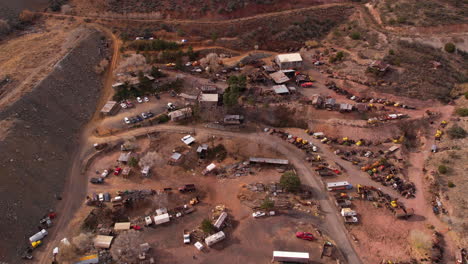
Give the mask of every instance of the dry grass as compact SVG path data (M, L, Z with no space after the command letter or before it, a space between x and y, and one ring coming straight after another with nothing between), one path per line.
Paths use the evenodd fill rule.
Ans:
M419 230L412 230L408 238L410 244L412 248L415 252L421 256L423 256L430 251L430 250L432 246L432 241L431 236Z
M19 99L25 93L30 91L35 85L52 71L54 64L70 50L79 41L88 34L86 30L76 29L76 25L64 23L64 21L46 21L42 27L37 26L37 32L23 35L19 37L0 43L0 76L9 76L13 81L0 89L0 108L7 106Z

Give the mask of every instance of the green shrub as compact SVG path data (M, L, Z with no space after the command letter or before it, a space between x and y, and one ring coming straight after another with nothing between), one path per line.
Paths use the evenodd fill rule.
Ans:
M454 188L456 185L451 181L449 181L447 185L449 188Z
M361 34L358 32L354 32L350 34L351 39L355 40L359 40L361 38Z
M468 108L458 108L456 111L456 113L460 116L464 117L468 116Z
M131 157L129 161L128 162L129 166L134 167L136 167L138 164L138 159L134 157Z
M443 165L439 165L438 168L438 172L442 174L446 174L448 171L448 170L447 166Z
M169 121L170 119L170 118L167 114L163 114L161 115L156 118L159 123L165 123Z
M214 233L215 229L214 225L212 224L210 220L206 219L204 219L201 224L201 228L203 232L211 234L212 233Z
M465 92L464 95L465 99L468 99L468 92Z
M266 198L262 203L260 207L261 209L266 210L270 210L274 208L274 201L273 201L268 198Z
M457 125L455 125L448 129L448 133L451 138L454 139L458 139L465 138L467 134L467 132L461 127Z
M451 53L455 52L456 48L455 44L451 43L446 43L444 47L444 50L449 53Z
M287 191L292 192L296 192L300 190L301 184L300 177L299 179L298 175L291 171L287 171L281 176L280 181L280 185Z

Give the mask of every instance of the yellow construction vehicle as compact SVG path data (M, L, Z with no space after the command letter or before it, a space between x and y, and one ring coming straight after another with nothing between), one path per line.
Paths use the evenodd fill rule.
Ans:
M444 120L441 122L441 127L444 128L447 126L448 122Z
M360 146L364 143L360 140L356 142L357 147L358 146Z
M396 201L394 199L393 201L391 201L390 205L392 206L390 207L397 208L398 206L398 205Z
M441 130L437 130L435 135L435 139L438 140L440 139L443 133Z
M36 241L31 243L32 248L36 248L42 244L42 241L40 240Z
M349 138L347 137L343 137L343 141L345 142L349 140Z

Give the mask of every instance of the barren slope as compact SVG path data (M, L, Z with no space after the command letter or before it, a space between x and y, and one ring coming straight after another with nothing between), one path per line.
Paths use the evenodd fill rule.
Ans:
M16 260L9 263L17 263L18 259L14 256L26 243L28 237L37 232L38 221L56 203L54 195L61 193L75 153L78 147L78 136L81 128L94 112L100 89L101 83L100 77L94 72L93 67L106 55L101 46L100 33L91 30L90 35L57 64L53 72L29 93L0 113L0 120L15 120L10 125L6 135L2 135L0 143L0 179L2 183L0 187L0 207L2 211L0 218L0 260Z

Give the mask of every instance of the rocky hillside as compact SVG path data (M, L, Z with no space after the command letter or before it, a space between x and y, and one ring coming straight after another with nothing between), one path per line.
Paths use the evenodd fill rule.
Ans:
M16 260L8 263L18 263L17 255L27 244L27 239L38 230L39 221L56 203L55 195L61 193L70 170L73 158L78 148L78 136L83 125L88 121L95 110L101 85L101 79L94 71L94 66L98 64L107 53L102 43L100 33L94 31L56 65L54 71L31 92L23 97L0 114L0 122L8 125L1 131L0 142L0 207L3 211L0 215L0 261Z

